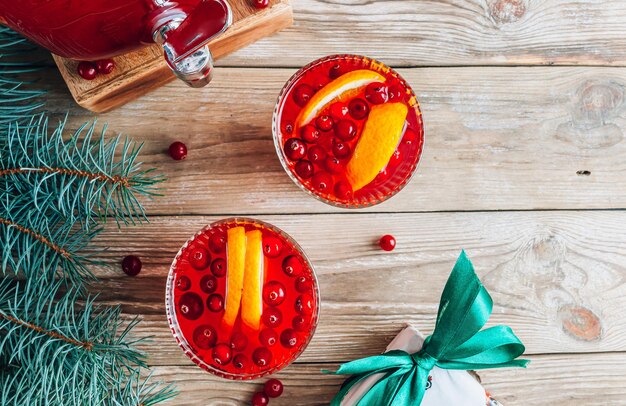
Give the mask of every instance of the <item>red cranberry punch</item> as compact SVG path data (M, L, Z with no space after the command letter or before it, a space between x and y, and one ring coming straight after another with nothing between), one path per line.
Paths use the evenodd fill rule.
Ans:
M213 67L211 54L206 44L214 37L224 31L232 23L232 11L226 0L31 0L0 0L0 23L8 26L59 56L84 61L99 61L129 52L155 42L162 45L166 62L176 75L192 87L199 87L210 82ZM106 73L112 67L100 64L99 70ZM94 73L83 70L82 77L90 78Z
M407 184L416 168L423 150L424 134L421 113L415 95L404 79L392 69L379 62L362 56L336 55L317 60L298 71L285 85L278 99L273 118L274 141L281 163L294 182L315 197L329 204L346 208L357 208L375 205L393 196Z
M171 266L166 289L166 305L168 320L174 336L182 349L191 360L202 368L221 377L238 380L254 379L276 372L293 362L307 346L316 328L319 311L319 295L317 282L312 266L296 242L281 230L269 224L247 218L233 218L216 222L206 227L189 240L180 250Z

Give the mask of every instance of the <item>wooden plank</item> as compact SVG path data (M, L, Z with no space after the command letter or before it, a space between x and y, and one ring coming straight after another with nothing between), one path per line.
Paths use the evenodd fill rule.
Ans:
M416 90L423 109L426 132L425 152L415 177L401 193L388 201L368 210L391 212L458 210L598 209L626 207L625 167L626 145L624 141L626 71L614 68L492 68L433 68L400 70ZM162 198L147 204L152 214L266 213L341 212L312 198L297 188L284 172L276 156L271 133L272 114L277 94L294 69L219 69L214 83L206 89L192 91L179 83L172 83L118 110L100 116L101 122L108 122L111 128L146 142L143 159L147 166L153 165L169 178ZM53 83L49 106L59 113L71 110L71 125L76 126L91 115L71 107L73 103ZM184 141L191 151L186 161L172 161L165 153L169 144L176 139Z
M550 355L530 356L531 363L528 369L510 369L479 371L484 386L506 406L549 405L565 405L582 404L591 406L626 405L626 389L623 384L623 377L626 373L626 353L614 353L612 354L587 354L574 357L561 355ZM262 382L232 382L212 376L194 366L183 367L156 367L154 378L176 383L181 391L180 395L168 404L183 405L216 404L223 405L248 404L254 392L262 389ZM293 364L275 376L286 385L282 396L271 401L271 405L327 405L338 390L343 378L320 373L321 369L335 369L337 364Z
M162 46L155 45L115 58L116 68L112 74L100 76L91 81L83 80L77 72L78 61L64 58L54 55L54 59L73 97L80 106L95 112L108 111L140 96L171 81L174 77L163 56ZM292 10L289 0L272 0L266 9L258 10L247 0L230 0L233 14L233 23L225 33L217 37L209 43L213 57L217 59L270 35L292 24Z
M325 0L294 0L295 26L272 38L263 40L232 55L220 62L226 66L301 66L318 57L334 53L356 53L378 58L395 66L508 65L533 64L608 65L623 66L626 62L626 4L620 0L387 0L360 2Z
M308 362L343 361L364 354L376 354L408 321L424 332L432 332L441 292L461 248L465 248L496 303L490 324L509 324L520 335L529 353L626 351L626 323L621 310L626 307L626 285L623 276L626 271L626 219L622 213L613 211L558 212L524 212L265 216L259 217L282 228L297 240L311 259L318 276L322 298L321 318L316 335L301 359ZM150 225L119 231L113 226L99 237L100 245L112 247L100 257L114 266L111 270L96 270L106 281L100 286L102 303L122 304L126 314L144 315L146 320L136 331L141 336L154 335L160 349L153 362L160 364L184 364L185 359L174 343L164 317L165 280L171 261L186 239L217 217L154 217ZM138 278L127 278L119 269L120 258L131 253L141 256L145 267ZM385 233L396 235L398 246L394 252L386 253L375 246L375 240Z

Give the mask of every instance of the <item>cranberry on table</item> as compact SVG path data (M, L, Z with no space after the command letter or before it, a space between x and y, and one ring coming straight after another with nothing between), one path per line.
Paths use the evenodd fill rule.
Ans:
M296 332L292 329L285 329L281 334L280 341L281 339L281 344L286 348L293 348L298 344L298 340Z
M187 156L187 148L185 144L181 142L177 141L171 144L168 149L170 157L175 160L184 160Z
M396 239L391 235L385 235L379 240L379 244L382 249L386 251L391 251L395 248L396 244Z
M221 233L216 233L211 235L209 239L209 247L212 251L216 253L220 253L223 252L226 246L226 238L225 234Z
M306 155L307 149L306 145L301 139L297 138L290 138L285 142L284 146L284 150L285 154L290 160L295 161L302 159Z
M347 157L350 156L351 152L352 152L350 147L347 143L343 142L334 142L332 147L333 153L337 158L342 159Z
M309 161L313 163L317 163L322 161L326 158L326 153L324 149L320 146L314 145L308 149L307 158L308 156Z
M262 238L262 248L263 252L266 256L270 258L274 258L280 255L281 251L282 251L283 245L282 241L278 238L271 236Z
M189 254L189 261L193 268L197 270L203 270L207 268L211 260L211 257L207 250L200 248L193 248Z
M218 282L215 276L211 275L206 275L201 278L200 283L200 289L205 293L209 294L215 292L218 286Z
M322 131L329 131L333 128L334 124L334 122L331 116L327 115L322 115L317 118L315 122L318 129Z
M267 347L270 347L276 344L278 340L278 335L275 330L268 328L267 329L263 329L259 334L259 342L263 345Z
M127 275L131 276L135 276L139 274L142 268L142 263L139 257L134 255L130 255L123 258L121 265L123 270Z
M331 176L327 173L323 172L319 172L314 175L312 179L312 183L315 189L320 192L325 193L329 193L333 186L333 181Z
M269 4L269 0L252 0L252 5L258 9L260 9L267 8Z
M242 351L247 347L248 343L248 339L246 335L240 332L236 332L232 334L230 342L231 348L236 351Z
M102 60L98 60L95 65L96 67L97 73L105 75L109 74L114 70L115 66L115 62L111 59L104 59Z
M185 291L189 290L191 286L191 282L189 278L186 276L181 276L177 278L176 283L176 288L181 291Z
M264 392L271 398L276 398L282 395L283 391L283 385L281 381L277 379L269 379L264 385Z
M299 176L304 179L307 179L312 177L314 173L314 167L312 163L310 161L306 160L301 160L296 163L295 167L295 171L298 175Z
M254 406L265 406L269 404L269 397L263 392L257 392L253 395L251 405Z
M193 340L196 345L200 348L206 350L216 345L217 339L217 332L212 326L208 325L200 325L194 330L193 335Z
M340 198L341 199L350 199L352 196L353 191L352 187L348 182L344 181L340 181L336 183L334 191L335 191L336 196Z
M269 365L272 359L272 354L266 347L261 347L254 350L252 357L253 361L257 366L262 367Z
M96 65L91 62L83 61L78 64L77 71L78 73L83 79L88 80L92 80L96 78L97 74L97 70Z
M344 141L348 141L353 140L357 133L357 127L353 121L347 119L343 119L338 122L335 127L335 135L340 139Z
M366 101L360 98L354 98L349 104L349 112L351 116L355 119L359 120L364 119L368 115L370 110L369 106Z
M214 312L218 312L224 309L224 301L223 297L219 294L211 294L207 299L207 306L210 311Z
M212 357L214 362L219 365L224 365L228 364L231 360L232 356L232 351L229 345L224 343L221 343L216 345L213 349L212 353Z
M317 142L320 136L320 132L319 132L318 128L313 125L310 124L303 127L300 132L301 137L305 142L309 143L313 143Z
M245 355L241 354L237 354L233 359L233 366L237 369L242 369L248 366L249 362L247 357Z
M365 92L366 98L370 103L375 104L382 104L387 102L389 98L388 92L388 88L386 84L378 82L374 82L369 84L366 88Z
M196 320L202 315L204 307L201 297L197 294L192 292L185 292L181 297L179 303L180 312L186 319L191 320Z
M334 102L329 108L329 112L334 121L339 121L346 117L349 113L349 109L346 103L340 102Z
M226 272L226 261L222 258L217 258L212 262L211 267L211 272L217 277L221 277L225 276Z
M280 310L274 307L269 307L265 309L262 315L262 320L265 325L272 328L277 327L281 324L282 320L282 314Z
M294 89L293 96L294 101L301 107L305 106L311 98L315 92L313 88L306 84L301 84Z
M283 260L282 267L284 273L289 276L297 276L301 274L303 269L302 263L298 256L294 255L290 255Z
M336 174L342 173L343 167L341 163L337 157L331 156L329 156L325 158L324 162L324 166L328 172Z

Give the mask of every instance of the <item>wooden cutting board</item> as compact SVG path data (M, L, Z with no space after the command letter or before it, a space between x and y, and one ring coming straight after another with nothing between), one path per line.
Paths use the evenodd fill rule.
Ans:
M131 53L114 58L116 67L110 75L101 75L91 81L84 80L77 73L78 61L52 55L73 97L79 105L94 112L104 112L124 104L176 78L164 61L162 48L158 45L152 45ZM233 13L233 23L229 29L209 43L214 60L290 26L293 20L290 0L270 0L270 4L267 8L259 10L252 6L249 0L229 0Z

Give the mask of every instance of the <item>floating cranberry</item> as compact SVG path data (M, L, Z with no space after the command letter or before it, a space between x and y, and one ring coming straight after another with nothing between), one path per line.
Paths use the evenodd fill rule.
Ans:
M310 315L313 311L313 299L310 295L306 294L301 294L296 300L295 304L295 308L297 312L304 315Z
M124 272L129 276L135 276L139 274L142 268L142 263L139 257L132 255L130 255L123 258L121 265Z
M295 316L292 321L292 325L295 331L305 331L307 326L307 320L302 316Z
M302 159L306 155L307 149L306 145L301 139L297 138L290 138L285 142L284 147L285 154L290 160L295 161Z
M177 141L171 144L168 149L170 157L175 160L184 160L187 156L187 148L185 144L181 142Z
M288 134L292 134L294 127L292 123L290 122L289 122L284 125L283 131Z
M189 261L193 268L197 270L203 270L207 268L211 260L211 257L207 250L200 248L194 248L190 250L189 257Z
M296 163L295 168L295 172L303 179L308 179L312 177L314 173L314 167L312 163L310 161L306 160L301 160Z
M335 64L330 68L329 73L329 77L333 79L337 78L345 73L346 73L344 67L340 64Z
M97 74L97 70L96 65L90 62L83 61L78 64L77 71L78 73L83 79L88 80L92 80L96 78Z
M336 183L334 190L337 197L341 199L347 200L352 198L353 191L352 187L348 182L344 181L340 181Z
M222 258L217 258L212 262L211 266L211 270L214 275L218 277L222 277L225 276L226 272L226 261Z
M212 357L214 362L219 365L227 365L231 361L232 355L232 351L229 345L224 343L221 343L216 345L213 349L212 353Z
M382 249L386 251L393 251L396 245L396 238L391 235L385 235L379 240L379 244Z
M191 280L186 276L181 276L177 278L176 283L176 288L181 291L186 291L190 289L191 285Z
M349 111L349 109L346 103L340 102L334 102L329 108L329 112L334 121L337 122L343 119L348 115Z
M271 398L276 398L281 396L283 392L283 385L281 381L277 379L269 379L264 385L264 392Z
M326 152L325 151L322 147L315 145L308 149L308 153L307 155L309 160L313 163L318 163L322 161L323 161L326 156Z
M252 355L253 362L260 367L265 367L269 365L272 359L272 354L267 348L262 347L255 349Z
M335 135L339 138L344 141L349 141L353 139L357 134L357 128L354 122L348 119L344 119L336 123L335 129Z
M114 70L115 66L115 62L111 59L104 59L96 62L95 66L98 73L101 74L105 75L109 74Z
M338 174L342 172L343 168L343 167L339 159L333 156L329 156L325 158L324 162L324 166L327 170L329 172L334 174Z
M274 328L280 325L282 321L282 314L280 310L274 307L269 307L264 310L262 317L263 322L266 326Z
M308 292L312 289L313 284L311 280L306 276L300 276L296 279L295 286L297 291L301 293Z
M282 345L286 348L294 348L298 343L298 338L296 332L292 329L286 329L281 333L280 340Z
M348 143L342 142L334 142L333 145L332 149L333 153L337 158L341 159L350 156L351 152L352 152L350 147Z
M206 275L201 278L200 283L200 289L205 293L209 294L215 292L218 286L218 282L215 276L210 275Z
M294 100L300 107L304 107L308 102L311 98L315 92L312 87L306 84L301 84L294 89L293 96Z
M269 329L263 329L259 334L259 342L263 345L267 347L270 347L276 344L278 340L278 335L275 330L271 329L267 328Z
M193 340L196 345L200 348L206 350L216 345L217 339L217 332L212 326L208 325L201 325L196 327L193 333Z
M269 397L263 392L257 392L253 395L251 405L254 406L267 406L269 403Z
M226 236L222 233L215 233L210 236L209 241L209 248L215 253L219 253L223 252L226 246L226 242L227 242Z
M388 92L388 88L386 84L378 82L374 82L369 84L366 88L365 93L366 98L370 103L375 104L382 104L387 102L389 98Z
M314 188L318 191L322 193L327 193L332 189L333 185L333 181L331 175L325 172L318 172L313 176L312 181Z
M248 339L246 335L240 332L234 332L231 337L230 344L231 348L236 351L242 351L247 347L248 343Z
M389 100L392 101L401 101L403 93L403 91L400 87L396 85L393 85L389 87L388 92Z
M300 132L301 136L301 137L305 142L310 143L314 143L318 141L320 136L320 133L318 129L313 125L310 124L303 127Z
M283 284L277 281L273 281L265 284L263 291L263 298L266 303L271 306L277 306L281 304L285 299L285 288Z
M369 106L366 101L360 98L354 98L349 104L349 111L351 116L355 119L359 120L364 119L368 115L370 110Z
M322 115L317 118L315 123L316 123L317 128L322 131L329 131L333 128L334 124L334 122L331 116L327 115Z
M241 354L237 354L233 359L233 366L237 369L243 369L248 366L249 362L247 357L245 355Z
M303 265L299 257L295 255L291 255L286 257L283 261L282 266L283 271L286 275L294 277L300 275L303 270Z
M203 303L201 298L198 294L191 292L186 292L180 297L179 306L180 312L183 316L189 320L196 320L202 315L203 311Z
M210 311L214 312L218 312L224 309L224 301L223 297L219 294L211 294L207 299L207 306Z
M263 252L267 257L272 258L279 256L281 252L283 247L283 243L279 238L271 236L267 236L262 238L262 246Z

